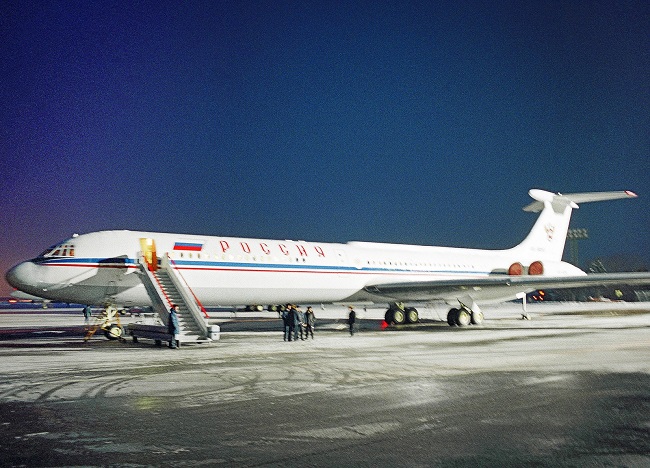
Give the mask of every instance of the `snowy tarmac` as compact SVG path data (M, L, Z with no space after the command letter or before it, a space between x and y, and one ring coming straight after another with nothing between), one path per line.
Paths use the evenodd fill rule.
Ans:
M521 320L518 313L485 321L483 326L460 329L426 319L419 327L382 330L371 320L362 321L360 332L350 338L342 319L332 317L317 325L315 340L285 343L277 319L242 318L223 320L221 340L209 345L193 345L174 350L141 343L109 341L99 335L85 344L77 333L84 320L71 311L62 314L0 313L0 463L4 466L199 466L609 466L648 466L650 462L650 309L597 307L587 311L566 306L562 312L536 313L531 321Z

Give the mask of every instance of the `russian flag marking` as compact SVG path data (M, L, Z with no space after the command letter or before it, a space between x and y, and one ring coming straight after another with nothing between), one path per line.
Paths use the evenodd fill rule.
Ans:
M175 251L201 251L204 244L198 243L175 242L173 249Z

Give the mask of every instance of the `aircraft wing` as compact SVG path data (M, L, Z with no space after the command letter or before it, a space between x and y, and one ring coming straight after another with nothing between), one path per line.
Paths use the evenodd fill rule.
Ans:
M10 295L12 298L20 300L30 300L33 302L52 302L48 299L47 299L37 296L22 292L22 291L15 289Z
M558 289L623 285L650 285L650 272L640 273L616 273L594 274L566 277L525 276L497 276L485 278L413 282L409 282L369 285L364 288L366 292L396 301L407 301L452 300L461 295L469 295L477 299L497 297L504 295L515 295L520 292L528 292L540 289Z

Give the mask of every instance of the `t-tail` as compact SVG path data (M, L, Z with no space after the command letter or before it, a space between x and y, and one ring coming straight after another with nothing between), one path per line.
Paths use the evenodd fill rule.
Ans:
M566 240L572 209L577 209L580 203L638 197L632 191L594 192L567 194L557 194L537 189L531 189L528 194L536 201L523 208L525 212L542 212L528 235L521 244L511 249L523 258L557 261L561 260Z

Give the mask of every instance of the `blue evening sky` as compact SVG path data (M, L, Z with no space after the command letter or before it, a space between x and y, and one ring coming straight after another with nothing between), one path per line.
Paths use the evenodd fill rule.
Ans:
M339 242L356 240L505 249L521 241L536 217L521 211L532 187L565 192L631 189L639 194L638 199L584 205L574 213L572 226L590 229L590 239L579 244L581 260L624 253L640 256L650 265L650 4L646 1L186 1L4 1L0 6L0 267L2 271L72 234L105 229L124 229ZM0 294L11 290L1 279Z

